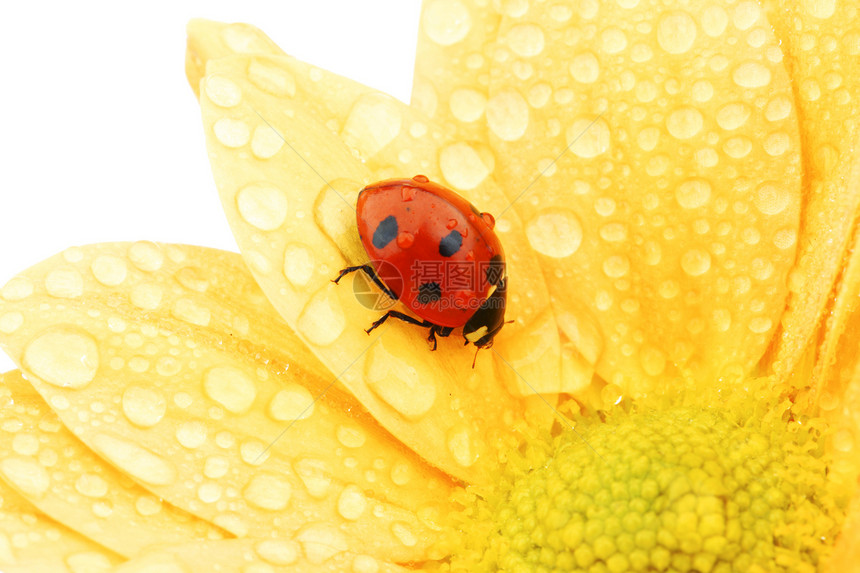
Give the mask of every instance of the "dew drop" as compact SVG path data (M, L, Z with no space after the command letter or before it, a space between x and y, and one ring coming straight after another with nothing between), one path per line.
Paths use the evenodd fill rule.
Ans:
M710 254L703 250L699 249L690 249L683 254L680 261L682 269L690 276L699 276L707 272L711 266L711 259Z
M253 476L253 477L245 487L243 491L243 496L249 504L264 510L279 511L286 508L292 493L292 488L290 484L280 476L266 472L262 472Z
M676 188L675 197L679 205L686 209L692 209L700 207L704 205L709 201L711 194L711 186L709 182L703 179L696 178L687 180L683 182Z
M24 456L33 456L37 454L39 449L39 440L33 433L16 433L12 442L12 448L15 452ZM11 429L5 423L3 430L7 430ZM17 431L17 427L12 431Z
M626 240L628 235L626 226L621 223L609 223L602 226L599 231L600 237L607 242L621 242Z
M530 245L537 251L547 256L555 258L562 258L570 256L578 250L582 240L582 227L579 220L573 212L567 209L553 208L541 212L527 223L526 232Z
M202 421L186 421L179 424L176 428L175 432L176 440L184 447L190 449L194 449L199 447L205 443L207 436L207 427Z
M524 135L529 123L529 110L528 105L524 98L514 89L504 89L491 97L486 106L487 123L489 128L496 136L505 141L516 141Z
M508 44L515 53L522 57L532 57L540 54L543 50L545 41L543 31L538 26L531 24L520 24L511 28L506 38Z
M136 426L146 428L154 426L162 420L166 412L166 401L160 391L135 385L126 387L122 395L122 410L127 419Z
M321 564L338 554L345 551L349 548L345 535L331 525L325 524L313 524L300 531L295 537L302 545L307 560L316 565Z
M0 332L6 334L10 334L16 331L24 323L24 317L20 312L15 311L9 312L0 315Z
M153 495L141 495L135 502L135 508L138 513L143 516L146 517L158 514L163 508L161 500Z
M91 266L91 270L95 278L101 283L106 286L116 286L122 283L127 276L127 266L124 259L110 255L101 255L93 260Z
M446 433L446 443L448 450L458 465L464 467L468 467L474 464L478 458L478 452L468 428L464 425L460 424L450 428Z
M768 215L776 215L783 212L787 208L791 202L791 195L787 189L776 182L765 182L758 187L753 197L753 201L757 210L763 214Z
M253 439L247 439L240 446L240 456L245 463L254 466L260 465L266 461L270 454L270 444L268 445L259 440Z
M129 258L134 265L141 270L150 272L159 270L163 264L164 260L164 255L161 249L157 244L147 241L139 241L130 246L128 253Z
M44 467L33 459L11 456L0 461L0 471L9 483L13 485L25 495L38 498L44 495L51 486L50 476Z
M43 381L56 386L77 389L84 387L92 381L98 369L99 363L99 356L97 344L91 336L83 331L69 327L58 326L48 330L38 335L28 343L23 352L23 364Z
M602 31L600 38L602 51L608 54L614 54L622 52L627 46L627 38L625 34L620 28L610 27Z
M687 52L692 46L695 41L697 34L697 28L695 23L691 16L686 12L682 11L671 11L663 14L660 18L657 29L657 40L662 49L671 54L681 54Z
M108 493L109 487L107 482L99 475L92 473L84 473L79 476L75 483L75 489L82 495L92 498L99 498L103 497Z
M734 130L743 126L751 115L751 109L747 104L741 103L732 103L724 106L716 113L716 120L719 126L725 130Z
M664 372L666 364L666 355L658 349L653 347L644 347L639 353L640 363L645 373L651 376L658 376Z
M571 151L578 156L587 159L595 157L608 151L610 147L610 132L608 124L601 119L585 118L578 118L566 131L566 140Z
M271 231L280 227L286 218L288 206L286 196L283 191L270 184L252 184L241 189L236 196L237 207L240 214L245 221L260 230Z
M156 454L135 443L122 438L106 434L96 434L92 439L92 446L112 463L135 478L147 484L155 486L162 486L171 484L175 480L176 470L170 463Z
M400 109L395 100L384 94L372 93L363 96L357 100L350 111L342 129L341 136L346 144L355 149L361 150L362 157L371 157L392 141L400 132L402 124L402 117Z
M666 121L666 125L669 132L672 136L678 139L688 139L699 133L703 127L704 121L702 114L697 109L690 107L681 107L671 112Z
M378 573L380 567L378 561L374 558L368 555L358 555L353 559L352 566L352 573Z
M50 271L45 278L45 286L48 293L53 296L61 298L75 298L81 296L83 292L83 278L77 270L68 268L61 268Z
M327 346L333 343L343 332L346 326L346 319L342 308L333 291L327 286L316 292L306 305L298 319L296 325L299 332L303 335L313 344L320 346Z
M226 366L222 367L215 367L207 371L204 377L204 390L209 397L234 414L242 414L250 409L256 397L257 390L253 380L244 372L234 367Z
M370 389L381 399L404 416L411 419L419 418L428 412L436 401L436 387L432 380L422 376L412 364L388 352L382 342L378 342L369 349L365 367L366 381Z
M14 277L5 285L0 293L5 300L12 301L22 300L33 294L34 286L32 280L26 277Z
M244 146L250 138L250 130L248 126L244 121L230 118L220 118L213 126L213 131L218 141L223 145L230 148L238 148Z
M451 95L449 105L452 113L459 121L467 123L478 120L483 114L486 106L487 100L484 94L482 94L472 89L457 89Z
M766 317L753 317L749 322L748 327L750 331L758 334L762 334L766 333L770 330L773 325L772 320Z
M303 244L292 243L285 246L283 271L285 276L290 283L297 287L301 287L306 286L312 277L315 269L316 261L313 251Z
M332 482L331 472L328 466L324 461L311 458L306 458L298 461L295 465L296 472L304 485L310 496L319 499L326 497Z
M289 421L306 419L312 415L314 410L314 400L308 389L297 384L291 383L287 387L280 390L272 397L268 407L268 413L274 420L281 421Z
M630 263L628 257L621 255L613 255L606 258L602 266L604 273L611 278L619 278L624 276L630 271Z
M734 81L738 86L746 88L758 88L763 87L769 84L771 80L771 72L767 67L757 62L746 62L737 67L734 71L732 76Z
M236 106L241 100L242 93L238 85L230 79L222 76L213 75L206 78L204 86L204 90L208 98L216 105L220 107L227 108Z
M229 459L223 456L217 455L213 455L206 458L204 465L203 472L205 476L211 479L218 479L225 476L229 470L230 464Z
M253 155L260 159L268 159L274 156L279 152L285 142L280 135L274 129L267 125L263 125L255 128L251 141L251 148Z
M464 39L471 29L472 22L468 9L458 0L437 0L428 5L424 11L422 19L423 30L432 41L442 46L450 46Z
M352 521L359 519L364 512L367 506L367 499L363 492L355 485L350 484L343 489L338 499L337 504L338 512L344 519Z
M274 565L285 566L294 564L300 558L300 547L295 541L284 539L270 539L257 542L255 546L255 551L259 557L265 561Z
M595 55L590 52L584 52L573 56L570 62L569 71L574 80L584 84L590 84L597 80L600 70L599 63Z
M471 190L481 184L491 172L493 165L488 165L474 147L464 142L458 142L441 149L439 159L440 167L445 178L454 188L461 190Z

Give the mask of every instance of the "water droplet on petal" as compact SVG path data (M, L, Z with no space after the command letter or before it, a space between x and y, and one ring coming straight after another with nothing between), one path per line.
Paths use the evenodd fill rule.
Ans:
M363 492L355 485L350 484L345 487L338 498L337 505L339 514L345 519L353 521L358 519L364 512L367 506L367 499Z
M681 107L671 112L666 121L666 125L668 130L671 135L678 139L688 139L694 136L700 132L704 124L704 120L700 111L691 107Z
M544 46L544 34L540 27L533 24L521 24L513 27L509 30L505 39L513 51L518 55L522 57L532 57L542 53Z
M254 381L245 373L237 368L224 366L212 368L204 375L204 388L207 395L226 409L235 414L241 414L249 410L255 400L257 391Z
M540 253L555 258L562 258L570 256L578 250L582 240L582 227L577 217L571 210L554 208L542 211L526 224L526 232L530 245Z
M39 498L47 492L51 485L50 477L44 467L32 458L8 457L0 461L0 471L7 480L27 496Z
M341 136L345 143L351 147L360 150L363 157L371 157L392 141L400 132L402 124L402 114L396 101L384 94L373 93L360 97L351 109L342 129Z
M283 271L285 276L294 286L301 287L307 285L313 275L316 265L315 257L313 251L303 244L291 243L285 247Z
M79 476L75 483L75 489L82 495L93 498L99 498L103 497L108 493L109 487L107 482L99 475L92 473L84 473Z
M332 289L327 285L316 293L308 302L297 321L297 330L313 344L320 346L327 346L333 343L343 332L346 326L346 319L342 308Z
M490 129L496 136L505 141L515 141L524 135L529 123L529 110L528 105L522 96L515 89L504 89L491 97L487 104L486 110L487 122Z
M300 555L300 548L297 542L285 539L272 539L258 542L255 546L255 551L262 559L271 564L285 566L294 564L298 559Z
M260 159L269 159L278 153L284 144L284 140L278 132L268 125L256 126L251 141L251 149L253 154Z
M711 194L711 186L708 181L701 179L690 179L681 183L676 190L675 197L679 205L686 209L692 209L700 207L707 203Z
M685 273L691 276L699 276L707 272L711 266L711 258L709 253L700 249L690 249L681 256L681 266Z
M478 120L483 114L486 106L487 100L485 95L472 89L457 89L451 95L449 105L452 113L458 120L466 123Z
M288 387L280 389L272 398L269 404L268 411L269 415L275 420L280 421L289 421L306 419L312 415L314 410L314 400L308 389L297 384L289 384Z
M122 283L125 279L127 275L127 265L124 259L111 255L101 255L94 259L91 265L91 269L96 279L105 286L116 286Z
M657 39L660 46L667 52L673 54L681 54L687 52L692 46L696 38L697 30L695 22L687 12L683 11L672 11L663 13L659 20L657 31Z
M122 410L127 419L134 425L145 428L154 426L163 418L166 412L166 401L159 390L132 385L126 388L122 395Z
M746 62L737 67L733 73L733 79L738 86L746 88L760 88L769 84L771 80L771 73L769 68L757 62Z
M230 118L221 118L213 124L213 129L215 136L220 143L229 148L236 148L244 146L250 138L250 130L248 126L244 121Z
M423 378L412 364L389 353L380 340L368 352L365 375L368 386L377 396L405 417L413 419L424 415L431 409L436 399L436 387L432 380Z
M566 140L574 154L585 159L589 159L605 153L610 147L610 132L608 124L601 119L578 118L566 131Z
M247 223L261 230L271 231L280 227L286 218L288 205L286 196L283 191L269 184L252 184L241 189L236 196L237 207L240 214Z
M243 491L243 497L252 505L261 509L273 511L279 511L286 508L291 496L292 488L290 484L280 476L270 473L262 472L253 476L251 480L245 487Z
M569 67L569 71L572 77L577 81L584 84L590 84L597 80L600 70L599 63L595 55L590 52L584 52L574 56L570 61Z
M437 0L428 5L423 12L422 21L422 29L433 42L442 46L450 46L464 39L471 28L472 23L469 11L459 0Z
M238 85L230 79L222 76L213 75L206 78L204 86L204 90L208 98L217 106L226 108L233 107L238 104L241 100L242 93Z
M439 162L440 167L445 178L452 187L461 190L470 190L482 183L492 171L494 161L491 154L487 157L483 157L473 146L463 142L458 142L441 149Z
M99 363L98 347L94 339L83 331L69 327L55 327L40 334L28 343L23 352L23 364L43 381L59 387L82 388L92 381L98 369Z
M134 265L141 270L149 272L159 270L164 262L164 255L161 249L157 244L147 241L139 241L130 246L128 254L129 258Z
M174 482L176 475L176 470L169 462L156 454L135 443L122 438L106 434L96 434L92 439L92 446L112 463L133 477L147 484L155 486L165 486Z
M449 429L446 435L446 444L451 455L458 464L463 467L468 467L472 465L477 461L478 455L478 451L474 444L470 433L468 429L465 425L458 425Z
M83 292L83 278L77 270L73 269L60 268L49 271L45 279L45 286L48 293L53 296L63 298L75 298L81 296Z
M202 421L185 421L178 425L175 432L176 440L184 447L190 449L194 449L199 447L206 442L207 434L207 427Z

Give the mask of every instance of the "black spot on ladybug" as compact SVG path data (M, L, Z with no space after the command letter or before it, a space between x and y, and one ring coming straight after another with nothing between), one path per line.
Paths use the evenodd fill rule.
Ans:
M381 249L388 245L393 240L398 236L398 224L395 216L390 215L380 222L373 234L372 243L375 248Z
M417 299L418 302L423 305L438 301L441 297L441 285L437 282L427 282L419 285L419 293Z
M487 282L492 285L499 285L505 276L505 263L502 256L500 254L496 254L491 259L485 270Z
M462 235L456 230L452 230L451 232L440 240L439 247L439 254L444 257L450 257L459 251L462 245Z

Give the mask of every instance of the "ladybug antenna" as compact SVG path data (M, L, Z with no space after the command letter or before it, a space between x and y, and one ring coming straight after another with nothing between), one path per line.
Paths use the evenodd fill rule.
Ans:
M474 369L476 364L476 360L478 352L481 348L482 347L476 347L475 355L474 356L473 360L472 369Z

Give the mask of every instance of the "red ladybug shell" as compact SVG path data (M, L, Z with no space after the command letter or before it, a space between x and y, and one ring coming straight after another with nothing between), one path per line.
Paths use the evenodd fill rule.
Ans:
M391 179L369 185L360 192L357 202L357 222L360 238L379 277L415 315L436 325L455 328L465 325L505 278L504 254L501 243L493 230L494 220L491 215L481 212L465 199L452 191L420 175L410 179Z

